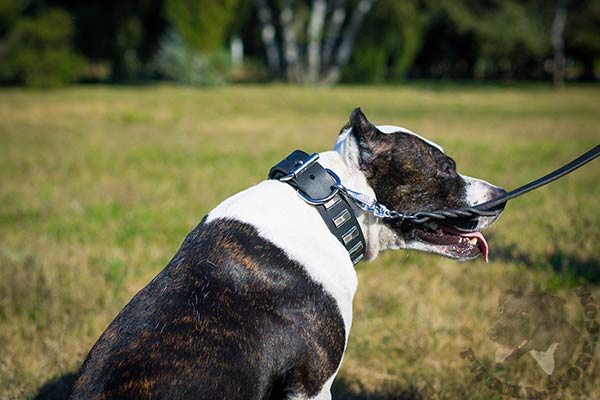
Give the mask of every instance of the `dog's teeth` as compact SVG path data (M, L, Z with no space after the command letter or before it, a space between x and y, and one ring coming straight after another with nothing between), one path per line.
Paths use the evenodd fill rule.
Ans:
M469 242L472 245L477 245L478 239L474 237L470 239Z

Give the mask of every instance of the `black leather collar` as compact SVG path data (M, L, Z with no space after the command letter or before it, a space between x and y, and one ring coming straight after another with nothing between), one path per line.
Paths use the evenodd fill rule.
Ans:
M275 180L279 180L288 184L297 190L301 198L316 207L330 231L348 251L351 261L355 266L363 257L367 246L362 231L350 204L346 196L339 192L334 194L334 187L337 177L324 168L316 161L317 155L310 156L301 150L296 150L287 157L271 168L268 177ZM328 201L317 201L315 205L306 198L320 200L331 197Z

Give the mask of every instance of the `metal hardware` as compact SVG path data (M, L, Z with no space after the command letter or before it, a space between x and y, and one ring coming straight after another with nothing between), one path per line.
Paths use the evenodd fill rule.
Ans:
M319 153L314 153L304 161L299 161L296 167L286 175L280 178L279 177L279 181L286 182L297 177L301 172L315 163L319 158Z
M354 238L358 237L358 228L355 226L354 226L344 234L343 233L342 238L343 240L345 245L348 245Z
M355 265L363 258L364 254L365 253L362 253L364 246L362 242L358 242L353 248L349 250L350 257L352 261L353 265ZM359 254L357 258L353 257L357 254Z
M338 228L351 219L350 211L347 210L349 209L343 209L339 214L332 219L332 221L336 227L337 228Z
M314 205L320 205L326 203L335 197L339 192L339 186L341 186L341 182L339 177L331 170L326 168L325 170L334 178L335 182L332 186L332 192L328 195L324 197L315 199L308 196L304 194L298 190L296 192L300 198L309 204ZM317 155L317 159L319 155L315 154L312 156Z
M378 202L373 198L365 194L351 190L340 184L336 186L340 191L353 201L359 208L370 213L379 218L386 218L395 219L399 218L406 219L406 218L411 219L412 217L400 213L394 210L390 210L384 205Z

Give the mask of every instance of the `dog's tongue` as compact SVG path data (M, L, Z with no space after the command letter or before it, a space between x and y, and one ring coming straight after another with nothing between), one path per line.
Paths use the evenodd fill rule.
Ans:
M467 238L477 238L477 244L481 251L483 255L484 259L486 263L489 261L488 257L489 251L489 247L487 242L485 238L482 233L477 231L471 232L466 232L460 231L450 227L444 226L442 229L447 232L455 235Z

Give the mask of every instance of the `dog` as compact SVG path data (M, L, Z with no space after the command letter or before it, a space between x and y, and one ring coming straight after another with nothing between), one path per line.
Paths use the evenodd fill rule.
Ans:
M470 260L482 254L487 257L488 245L479 231L493 223L502 211L464 223L418 225L402 219L381 219L349 202L351 213L356 220L363 239L358 245L360 256L353 260L351 251L332 232L315 207L305 201L284 180L270 179L228 198L209 213L186 237L177 253L163 270L129 302L110 324L89 352L70 395L71 399L143 398L148 399L331 399L331 386L341 364L352 322L352 301L357 288L357 276L353 265L360 257L368 262L387 249L413 249L438 254L458 260ZM481 180L461 175L457 172L455 163L440 146L408 130L393 126L374 126L358 107L339 134L334 149L319 154L318 164L330 170L344 186L394 209L409 213L418 211L472 206L506 193L503 189Z
M527 353L531 355L547 375L551 375L569 363L579 343L580 332L565 319L564 300L556 296L545 293L528 295L517 291L505 290L499 295L499 304L497 310L497 321L488 332L490 339L499 345L495 358L497 363L506 363L517 359Z

